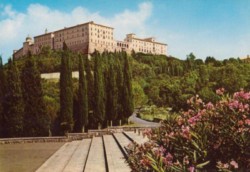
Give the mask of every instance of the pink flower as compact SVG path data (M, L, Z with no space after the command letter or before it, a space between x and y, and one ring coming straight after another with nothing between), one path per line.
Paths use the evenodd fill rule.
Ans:
M228 163L224 163L226 164L223 164L223 168L228 169L229 168L229 164Z
M167 153L166 158L168 161L172 161L173 160L173 156L169 153Z
M206 104L206 108L209 110L210 110L214 109L214 105L210 102Z
M190 130L189 126L184 127L186 126L182 126L181 130L182 128L182 132L181 135L185 138L190 139L191 135L190 137Z
M232 165L235 169L238 168L238 163L236 161L232 160L230 163L230 165Z
M249 109L249 104L245 104L244 107L244 108L247 112Z
M217 95L223 95L225 90L224 88L219 88L221 89L217 89L216 92Z
M195 170L196 169L192 166L191 166L188 168L189 172L194 172Z
M185 156L183 159L183 163L187 165L188 163L189 165L189 161L188 156Z
M239 122L238 120L238 125L241 126L245 123L241 120Z
M250 125L250 119L247 119L244 121L246 125Z
M197 115L194 116L188 119L189 124L193 126L197 123L196 122L200 121L201 117L201 113L199 112L198 111ZM203 111L203 113L204 113L204 112Z
M237 100L235 100L233 101L228 104L229 108L233 110L234 109L238 109L239 107L239 101Z
M163 163L167 166L171 166L173 164L172 159L173 161L173 157L170 153L166 153L168 154L164 157L162 157Z
M151 163L149 159L145 158L144 157L141 161L140 159L140 164L144 166L150 166Z
M166 150L165 148L161 146L160 148L155 148L154 152L157 157L163 156Z
M239 92L234 93L233 97L234 99L238 99L249 100L250 98L250 92L247 93L246 91L246 93L242 90Z

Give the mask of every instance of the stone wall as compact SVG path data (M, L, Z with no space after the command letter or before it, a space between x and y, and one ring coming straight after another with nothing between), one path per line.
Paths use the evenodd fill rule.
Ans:
M54 72L56 73L45 73L41 74L41 78L46 79L60 79L60 73L58 72ZM75 78L79 78L79 72L78 71L74 71L73 73L72 71L72 77Z

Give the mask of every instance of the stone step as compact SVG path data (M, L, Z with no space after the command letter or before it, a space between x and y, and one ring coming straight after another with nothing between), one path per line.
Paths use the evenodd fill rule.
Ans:
M90 148L91 140L92 139L83 139L80 143L78 147L76 149L74 153L66 166L63 171L64 172L83 172L85 163L86 162L88 153Z
M148 141L148 138L147 137L143 137L143 135L138 133L136 133L132 131L125 131L127 132L123 132L129 139L137 143L138 144L142 144Z
M56 152L44 163L42 165L36 172L62 172L65 167L68 163L72 156L78 146L80 142L81 141L74 141L72 142L66 143Z
M105 149L107 162L108 170L110 172L130 172L131 170L122 152L117 143L112 135L104 135L103 137Z
M130 141L132 140L130 140L122 133L114 133L113 135L118 145L122 151L125 157L126 158L127 158L127 154L126 147L133 142Z
M106 165L104 151L103 141L102 137L94 137L91 144L89 153L88 157L84 171L87 172L106 172Z

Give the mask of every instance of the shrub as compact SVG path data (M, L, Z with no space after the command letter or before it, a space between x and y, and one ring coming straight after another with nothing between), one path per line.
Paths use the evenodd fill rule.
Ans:
M213 104L210 102L206 104L198 97L200 96L193 97L187 101L191 109L182 113L176 117L169 118L168 120L163 121L160 128L152 130L147 130L143 133L149 138L149 141L142 145L128 146L129 154L129 163L134 171L156 171L160 172L167 171L188 171L192 172L197 171L244 171L250 168L250 110L249 106L250 100L250 92L245 92L242 90L231 96L225 94L223 89L216 90L216 92L220 99L217 103Z

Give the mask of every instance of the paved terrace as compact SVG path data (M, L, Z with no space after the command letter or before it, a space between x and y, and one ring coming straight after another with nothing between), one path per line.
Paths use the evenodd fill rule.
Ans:
M141 144L148 140L138 133L136 133L133 131L127 131L125 132L114 133L110 135L105 135L97 137L93 137L92 139L84 139L76 141L67 142L36 170L36 172L91 172L130 172L131 170L129 166L126 161L127 155L126 146L134 141Z

